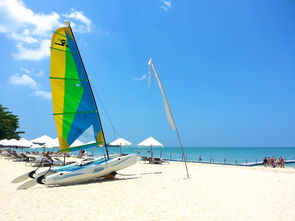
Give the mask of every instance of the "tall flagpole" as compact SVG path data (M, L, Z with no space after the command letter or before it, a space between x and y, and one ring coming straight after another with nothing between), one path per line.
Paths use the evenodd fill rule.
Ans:
M162 83L160 79L157 71L155 67L154 63L152 59L150 59L148 63L148 65L152 68L158 83L160 89L162 94L164 106L165 108L167 118L172 129L175 130L181 147L182 153L182 157L183 157L187 175L188 180L189 178L189 173L188 171L186 159L182 142L178 129L175 123L171 109L167 99L165 91Z

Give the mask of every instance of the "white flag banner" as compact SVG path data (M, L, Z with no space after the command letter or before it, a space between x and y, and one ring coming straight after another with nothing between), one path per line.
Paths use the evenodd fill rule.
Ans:
M151 58L148 63L149 67L152 68L153 71L157 80L162 96L165 109L166 116L170 125L173 130L175 130L176 127L174 119L168 102L164 89L158 74L156 70L153 62ZM149 77L150 75L150 70L149 72ZM149 78L150 80L150 77Z
M172 129L176 131L181 148L182 152L182 156L184 161L187 174L187 178L189 178L189 174L188 169L186 163L186 157L184 151L184 150L180 136L176 127L174 119L168 102L164 89L158 74L156 70L155 66L151 58L148 63L149 68L148 77L150 80L150 69L152 69L154 73L158 83L162 96L166 114L166 116Z

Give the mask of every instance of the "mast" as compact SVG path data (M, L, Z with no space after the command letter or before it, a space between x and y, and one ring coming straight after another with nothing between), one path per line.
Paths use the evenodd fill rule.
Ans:
M157 80L162 94L164 106L165 106L166 114L168 120L170 124L171 128L175 130L178 138L179 143L181 147L182 153L182 157L183 157L187 175L188 180L190 178L187 166L186 158L184 152L184 150L181 138L176 125L174 119L170 106L168 102L164 88L159 76L152 59L150 59L148 63L148 65L152 67L153 70Z
M101 126L102 134L104 142L104 146L106 151L107 159L109 159L109 154L105 138L101 121L97 106L97 105L93 92L90 81L89 80L88 74L84 65L84 63L81 56L78 46L76 42L76 40L70 25L70 21L66 20L63 22L65 23L63 24L70 28L69 29L73 37L78 53L84 70L88 81L92 97L93 98L96 110L98 119Z

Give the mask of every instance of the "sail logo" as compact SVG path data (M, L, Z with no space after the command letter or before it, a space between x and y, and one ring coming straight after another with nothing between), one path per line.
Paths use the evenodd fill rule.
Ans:
M63 46L69 47L66 40L64 39L59 39L61 38L57 39L61 42L55 42L54 44L58 45Z

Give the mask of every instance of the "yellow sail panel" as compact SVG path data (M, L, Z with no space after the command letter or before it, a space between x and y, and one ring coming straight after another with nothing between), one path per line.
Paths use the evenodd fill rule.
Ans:
M50 79L52 91L53 113L63 113L64 109L65 85L65 81L63 80L66 76L66 58L65 53L69 53L68 44L67 34L72 36L70 31L68 27L64 27L56 30L53 35L51 43L50 68ZM57 132L61 149L68 149L68 144L62 136L63 132L63 114L59 115L54 116L55 119Z
M64 149L66 153L68 150L69 144L68 146L67 140L62 137L59 136L58 139L59 139L60 147L60 152L61 150L63 153Z
M69 27L63 27L58 29L54 32L54 33L52 37L51 47L62 50L69 49L68 40L67 38L69 37L73 39L73 37Z
M99 146L104 146L104 139L103 135L102 130L100 130L97 136L97 141Z
M50 82L51 82L52 94L53 100L52 98L53 106L53 112L56 113L62 113L64 109L64 89L65 85L64 81L55 79L51 79Z
M62 27L64 28L60 28L55 31L52 37L51 46L51 54L50 58L51 62L50 71L50 77L52 77L65 78L66 74L66 68L67 58L66 53L71 53L70 48L68 43L69 39L67 38L73 38L72 34L69 28L70 27Z
M61 136L60 136L62 133L63 117L63 115L54 115L54 120L55 118L56 125L58 136L60 147L61 152L64 149L68 149L69 146L66 140Z
M56 125L57 132L59 140L60 142L60 136L62 133L63 116L64 115L54 115L54 117Z
M65 78L66 72L66 59L65 52L63 52L67 50L66 44L67 45L66 29L69 29L68 27L62 27L64 28L60 28L55 31L52 37L51 45L50 66L50 77ZM55 113L62 113L64 108L64 96L65 88L64 90L65 85L65 81L58 81L55 79L50 79L52 91L53 111ZM56 121L58 136L62 134L62 123L57 123ZM60 118L60 122L64 121L63 120L61 115ZM69 34L71 32L68 30Z
M51 61L50 72L53 78L54 77L58 76L61 77L65 77L65 69L66 57L64 56L64 52L53 48L51 48Z

